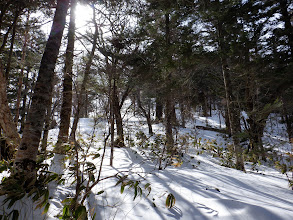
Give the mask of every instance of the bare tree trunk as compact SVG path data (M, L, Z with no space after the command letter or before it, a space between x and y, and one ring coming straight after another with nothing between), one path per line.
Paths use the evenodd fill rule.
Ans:
M113 111L115 118L117 129L117 136L118 136L115 142L115 145L119 147L125 147L124 140L123 123L121 113L121 109L119 101L118 93L115 79L114 78L114 82L112 90L113 94L112 99L113 97Z
M57 153L61 154L65 154L65 150L62 144L68 143L68 136L70 124L70 120L72 108L72 75L73 75L72 71L74 51L75 35L75 11L77 3L77 0L71 0L70 22L68 32L68 40L66 52L64 72L63 87L63 91L62 96L63 94L62 103L60 117L61 118L57 144L55 149Z
M75 136L79 119L81 115L81 109L83 108L84 104L84 100L83 98L86 90L85 88L87 84L89 78L90 70L95 52L97 46L98 32L98 28L95 17L95 9L93 6L93 20L95 27L95 32L93 38L93 43L90 55L85 67L83 82L82 83L80 93L81 94L77 95L77 101L78 101L75 115L74 116L74 121L72 127L70 136L70 140L73 141L75 140Z
M46 112L48 113L46 113L45 124L43 134L41 145L41 152L45 154L46 154L47 147L48 141L48 136L51 122L52 118L52 99L53 95L51 93L50 97L50 101L49 99L50 104L49 104Z
M147 121L149 133L151 135L153 134L152 125L150 114L150 111L149 113L143 108L140 98L140 92L138 89L137 94L137 96L136 97L138 106L141 110Z
M23 171L26 175L27 179L35 179L36 173L35 167L39 144L45 118L46 110L48 108L51 92L52 94L54 72L55 66L59 52L59 49L61 45L61 41L65 25L67 12L69 3L69 0L58 0L50 35L42 58L37 81L35 87L30 108L25 125L22 139L15 158L15 167L21 172Z
M282 96L282 103L283 111L282 111L284 119L286 126L286 128L288 136L288 141L291 143L293 143L293 115L292 108L290 112L287 107L287 102Z
M173 154L174 148L173 128L174 116L174 106L172 94L172 88L170 88L170 92L166 95L165 110L165 115L166 139L166 143L167 151L172 154ZM170 16L167 12L165 15L165 32L166 48L166 52L168 53L168 49L171 45L170 40ZM167 82L167 86L169 87L171 83L171 72L169 72L168 71L166 80ZM172 62L170 60L170 54L168 54L168 58L168 62Z
M19 15L20 12L18 10L17 13L15 13L13 22L9 27L3 38L1 47L0 48L0 52L1 54L4 49L8 39L9 34L12 28L14 28L15 30L16 26L16 25Z
M163 106L162 102L160 98L156 98L156 120L159 121L162 119L163 113Z
M166 126L165 124L166 130L166 141L167 149L169 153L172 153L174 145L173 131L173 127L172 106L172 100L169 94L166 99L165 114Z
M28 12L26 20L26 26L24 34L24 39L22 51L21 64L21 69L19 77L18 89L17 96L16 108L16 112L14 120L17 126L17 124L18 124L20 108L21 96L22 87L23 83L23 79L25 64L26 54L28 38L29 21L30 17L30 12Z
M7 64L5 74L5 76L8 83L10 69L11 69L12 56L14 45L15 38L16 32L17 21L19 16L20 12L18 9L15 16L15 22L13 23L12 34L11 39L9 52Z
M179 104L180 108L181 120L181 125L184 129L185 128L186 122L186 113L184 101L180 101Z
M23 104L22 103L22 108L20 113L21 119L21 123L19 132L22 133L23 133L24 128L24 124L25 122L28 109L27 100L27 94L29 89L27 88L29 87L28 84L28 80L29 76L30 68L27 68L26 73L27 71L26 75L26 79L24 83L24 89L22 102Z
M224 45L224 37L223 35L224 29L221 22L218 22L217 28L218 36L218 40L221 56L222 74L223 76L225 92L228 117L229 117L230 128L230 132L232 136L234 151L234 152L236 159L236 169L242 170L245 171L244 164L242 153L243 153L242 148L241 149L239 138L236 136L241 132L240 121L240 112L237 107L236 104L236 100L232 91L232 87L230 75L229 68L226 56L226 53Z
M109 105L110 124L110 128L111 140L110 145L111 149L110 156L110 166L113 166L114 152L114 145L115 133L114 135L115 129L115 118L114 114L113 99L113 87L112 83L113 79L113 75L112 72L110 72L109 77ZM109 69L108 57L106 61L107 65L107 69Z
M5 135L6 139L8 143L11 147L11 152L13 152L20 143L20 138L17 132L17 128L13 121L13 118L8 103L6 90L7 88L6 83L6 79L3 73L2 67L0 62L0 126L2 129Z
M235 100L232 92L232 88L230 76L226 60L222 57L222 72L224 81L226 97L227 104L227 108L230 125L230 134L231 132L234 147L234 151L236 158L236 169L243 170L245 170L244 165L244 163L242 155L242 150L240 144L239 138L237 136L241 131L239 110L237 110L237 106L235 104Z

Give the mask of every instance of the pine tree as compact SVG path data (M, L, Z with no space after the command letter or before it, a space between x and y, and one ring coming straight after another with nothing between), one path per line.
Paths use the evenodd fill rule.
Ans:
M20 145L17 151L14 163L20 172L24 171L28 180L35 178L36 173L35 169L37 153L45 118L46 111L53 85L52 84L54 74L54 70L58 54L65 25L65 20L69 3L69 0L58 0L55 14L50 35L42 58L37 81L35 87L31 105L29 111Z
M68 139L71 113L72 109L72 93L73 61L74 54L75 32L75 21L76 17L75 13L77 2L77 0L72 0L71 3L70 19L68 31L68 40L66 52L65 61L64 73L63 82L62 103L60 116L61 120L59 130L58 140L56 146L56 152L59 153L64 154L65 152L64 146L61 145L68 143Z

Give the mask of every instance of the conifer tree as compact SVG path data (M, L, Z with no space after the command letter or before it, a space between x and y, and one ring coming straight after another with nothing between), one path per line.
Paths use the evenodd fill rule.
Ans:
M34 179L36 175L35 168L39 144L44 123L46 110L49 103L49 98L53 87L52 83L54 74L54 70L58 55L64 28L65 26L65 20L69 3L69 0L58 0L51 31L42 59L37 80L35 87L31 105L29 111L20 145L17 151L14 163L20 172L25 171L27 179Z

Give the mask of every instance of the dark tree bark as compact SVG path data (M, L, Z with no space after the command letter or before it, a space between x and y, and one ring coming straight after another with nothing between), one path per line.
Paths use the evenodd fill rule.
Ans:
M173 152L174 144L173 132L174 112L173 113L174 108L172 90L170 87L172 76L171 72L169 72L168 71L166 80L167 82L167 87L169 87L169 92L166 96L165 105L165 121L166 137L166 141L167 151L172 154L175 152ZM170 16L167 12L167 14L165 14L165 35L166 47L166 51L168 54L168 49L171 45L170 40ZM168 62L172 62L169 60L171 59L169 54L168 57Z
M137 97L136 95L137 99L136 97L137 103L140 110L141 110L147 121L149 133L151 135L153 134L152 125L150 113L150 111L147 112L143 107L141 101L140 96L140 92L138 89L137 93Z
M285 124L286 124L286 128L288 136L288 141L291 143L293 143L293 116L292 103L290 106L290 104L283 96L282 98L282 106L283 110L282 112Z
M186 109L185 111L186 105L185 106L184 101L180 101L179 104L180 108L181 122L181 127L185 128L186 122Z
M49 101L50 102L49 104L46 112L45 123L43 134L41 145L41 152L45 154L46 154L47 149L48 137L50 127L52 118L52 99L53 95L51 93Z
M16 112L14 120L17 126L17 124L18 124L20 108L21 96L23 81L24 72L26 55L27 45L28 39L29 23L30 13L28 12L27 16L25 32L24 33L24 41L22 49L21 64L21 68L19 78L18 88L17 95L16 108Z
M244 163L242 155L242 151L239 138L236 136L241 132L240 121L240 112L235 104L236 101L232 92L232 88L231 81L226 59L222 57L222 72L224 81L226 97L227 105L227 111L229 119L230 125L230 132L232 137L234 149L234 151L236 158L236 169L243 170L245 170L244 165Z
M62 95L63 95L62 102L60 117L61 118L57 144L55 149L57 153L64 154L65 152L64 147L61 145L68 142L68 136L70 124L70 120L72 108L72 75L73 75L72 71L74 51L75 35L75 11L77 3L77 0L71 0L71 5L70 20L68 32L68 40L66 52L64 72L63 86L63 90Z
M9 73L11 68L12 56L14 45L15 37L16 33L17 21L19 17L20 13L20 12L18 9L16 12L15 19L13 23L12 34L10 43L10 47L9 52L7 64L5 74L6 79L8 82L9 77Z
M0 48L0 52L1 54L4 49L6 45L10 31L12 30L10 29L14 29L13 33L14 32L13 36L14 35L15 36L15 34L16 24L20 14L20 12L21 11L17 10L14 16L13 22L12 23L9 27L3 38L2 44ZM15 38L12 36L13 41L12 39L11 42L15 41L14 40L13 38Z
M18 132L23 133L25 121L26 119L26 117L28 110L27 98L28 94L27 95L29 88L28 81L30 69L30 67L28 67L26 71L26 75L24 83L24 87L22 103L22 107L20 111L21 120L20 121L21 125L20 127L20 131Z
M20 138L17 132L17 128L14 122L13 123L13 118L8 103L6 90L7 88L6 83L6 79L3 73L2 67L0 62L0 126L2 129L5 135L7 142L11 149L8 151L13 152L19 144L20 142Z
M51 92L52 94L54 71L58 54L65 25L67 12L69 3L69 0L58 0L54 18L49 38L42 58L37 81L35 87L31 105L28 114L21 142L15 157L15 166L21 173L21 171L25 172L28 179L35 178L36 175L35 170L35 166L38 150L40 140L45 118L46 110L48 108Z
M125 146L124 142L124 138L123 123L121 113L121 107L122 107L119 102L119 98L117 88L116 81L114 78L114 82L112 90L113 96L112 94L113 109L113 113L115 117L116 124L117 130L117 138L115 141L115 146L119 147L123 147Z
M113 77L112 72L109 76L109 112L110 119L109 117L110 127L111 140L110 145L111 149L110 156L110 166L113 166L114 153L114 149L115 131L115 118L114 114L113 99L113 84L112 86ZM107 69L109 69L109 62L107 57L106 61L107 65Z
M236 136L241 132L240 121L240 111L237 106L236 103L236 98L234 97L233 90L231 82L231 78L226 53L226 48L224 40L224 34L226 34L223 25L220 20L219 22L218 20L217 27L218 41L220 53L222 72L224 83L226 103L227 111L229 119L230 127L230 132L232 137L233 143L234 152L236 159L236 169L243 170L245 170L244 165L243 157L242 154L243 152L241 147L239 138Z
M162 102L160 98L156 98L156 120L159 121L162 119L163 115L163 106Z

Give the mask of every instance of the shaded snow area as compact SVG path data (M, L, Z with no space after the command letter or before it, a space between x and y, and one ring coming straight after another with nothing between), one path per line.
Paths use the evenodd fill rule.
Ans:
M246 173L220 165L224 162L218 157L207 151L208 146L212 144L225 150L228 140L223 134L212 131L196 128L196 126L204 126L208 125L215 128L224 128L224 123L219 122L220 117L217 115L207 118L196 115L186 124L186 128L178 128L174 133L182 154L173 165L166 166L167 160L161 160L162 170L158 169L160 163L154 155L160 155L161 150L153 149L152 145L164 131L164 124L154 124L153 128L156 135L151 137L147 134L148 130L144 118L130 114L124 115L126 148L115 148L113 166L109 166L110 156L110 150L108 144L106 151L99 184L92 188L91 192L85 201L89 219L95 214L95 219L102 220L122 219L129 220L145 219L156 220L164 219L199 220L211 219L238 220L276 220L280 219L293 220L293 191L289 188L287 178L267 162L266 164L256 164L246 163ZM50 171L64 175L65 185L50 184L50 207L46 215L41 215L41 211L34 211L29 215L25 208L21 208L23 219L57 219L57 215L62 213L63 205L62 201L68 197L73 197L75 192L75 185L74 178L68 168L73 162L72 158L57 155L47 160ZM95 178L97 178L103 152L104 140L108 132L107 120L81 119L78 130L81 138L82 136L81 146L88 156L79 160L93 163L96 167ZM283 125L272 124L279 121L273 119L268 124L264 141L266 145L273 144L280 152L291 151L291 146L286 141ZM125 186L124 191L121 195L121 184L116 185L118 180L118 175L126 180L140 181L138 185L142 190L142 196L138 195L134 201L135 193L134 187ZM166 198L171 193L177 199L173 208L166 208ZM55 129L50 131L51 142L55 143L59 131ZM138 134L142 135L142 131L146 136L143 142ZM93 157L99 152L100 157ZM28 200L23 200L23 207ZM116 177L106 178L117 174ZM86 173L83 178L87 179Z

